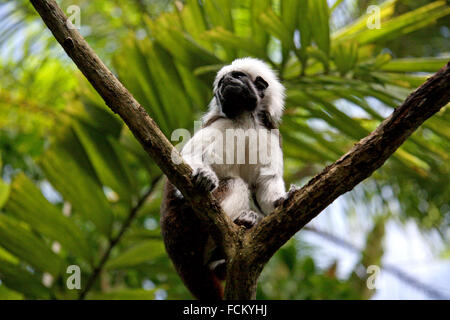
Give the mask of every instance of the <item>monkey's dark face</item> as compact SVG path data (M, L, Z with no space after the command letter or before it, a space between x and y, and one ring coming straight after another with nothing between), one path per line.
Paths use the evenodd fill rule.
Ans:
M222 111L227 117L232 119L237 117L246 112L253 112L257 107L260 99L264 98L264 93L269 84L262 78L258 76L254 81L251 78L247 73L239 71L232 71L221 78L218 84L216 95L216 97L221 107Z

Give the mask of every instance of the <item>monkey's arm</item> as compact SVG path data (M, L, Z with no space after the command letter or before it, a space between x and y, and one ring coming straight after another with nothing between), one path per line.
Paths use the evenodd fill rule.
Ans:
M285 186L283 178L283 157L281 147L279 145L272 147L270 162L265 166L261 167L258 178L256 182L256 186L255 195L257 203L265 216L274 210L280 199L284 198L286 195Z
M183 148L181 154L185 162L191 166L193 170L193 181L198 187L208 191L213 191L219 184L219 180L215 172L214 172L209 164L214 161L215 141L210 139L211 135L208 130L202 129L193 136Z

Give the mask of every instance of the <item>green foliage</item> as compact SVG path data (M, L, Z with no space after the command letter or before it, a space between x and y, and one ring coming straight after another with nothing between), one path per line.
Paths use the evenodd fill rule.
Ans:
M48 202L37 187L25 176L25 175L20 174L15 180L11 187L11 193L5 210L24 222L25 222L42 235L61 244L66 250L76 256L79 256L87 260L92 260L93 253L80 229L76 225L73 221L61 214L59 208Z
M7 201L9 193L9 185L4 182L0 179L0 208L2 208L6 201Z
M97 94L64 56L42 24L27 1L17 1L13 4L0 3L0 11L11 23L0 23L0 156L0 294L0 298L17 299L75 298L80 293L66 288L66 268L73 264L81 266L83 283L88 280L131 213L138 208L137 215L120 240L112 249L101 274L88 294L88 299L154 299L158 290L166 290L169 299L190 298L165 254L158 223L162 189L161 172L118 118L109 111ZM113 70L169 138L174 129L192 127L211 99L211 84L217 69L238 57L249 55L268 61L276 70L287 89L286 113L281 126L287 182L300 184L346 152L356 141L365 136L415 88L447 62L447 57L395 57L383 46L386 40L402 42L403 37L440 21L450 13L450 7L443 1L435 1L402 14L396 14L397 1L386 1L380 7L382 29L367 30L367 14L333 31L333 15L344 3L329 8L326 0L291 1L249 0L243 1L219 0L177 2L169 5L167 1L79 1L74 2L82 7L82 22L90 31L83 30L88 41ZM449 164L450 136L446 126L450 119L448 107L424 124L373 177L374 185L366 183L350 194L348 219L356 206L365 204L375 197L382 203L375 208L376 214L389 213L389 219L414 220L423 230L436 229L443 233L448 226ZM368 298L363 279L354 275L338 280L335 263L326 269L318 268L312 257L312 248L304 248L301 241L293 239L274 256L262 275L257 297L275 299L307 299ZM379 263L383 253L382 246L385 220L375 220L358 266ZM25 31L27 41L17 49L12 43L13 35ZM386 187L393 193L385 197L380 190ZM142 289L146 281L152 284L150 289ZM391 203L399 204L398 210L391 210ZM35 42L43 45L38 50L33 47ZM53 281L43 281L50 274ZM61 1L65 9L70 2ZM22 54L12 54L14 48Z
M51 250L44 241L33 234L28 225L18 220L7 215L4 214L0 216L0 239L3 248L7 250L15 256L23 260L28 263L33 267L42 272L46 271L55 276L57 276L61 273L62 259L53 252Z

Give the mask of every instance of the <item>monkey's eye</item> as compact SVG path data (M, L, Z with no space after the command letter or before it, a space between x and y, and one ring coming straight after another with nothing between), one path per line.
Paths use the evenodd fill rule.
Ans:
M219 88L222 84L224 80L224 77L222 77L219 82L218 85Z
M261 77L259 76L255 79L254 83L257 89L262 91L263 90L268 89L266 88L270 85Z
M248 76L244 73L239 71L235 71L231 73L231 76L234 78L239 79L243 77Z

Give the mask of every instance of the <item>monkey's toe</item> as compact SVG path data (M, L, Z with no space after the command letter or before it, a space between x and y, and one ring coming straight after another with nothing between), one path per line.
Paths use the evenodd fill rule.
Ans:
M256 212L252 211L243 211L238 218L236 218L233 222L240 226L243 226L248 229L252 228L255 225L261 220L261 218Z
M212 191L217 188L219 182L217 177L214 172L200 168L195 170L192 176L193 180L197 187L208 192Z
M294 194L292 193L294 193L300 189L301 188L293 184L291 184L289 191L282 197L281 197L273 202L274 207L276 208L281 205L288 199Z
M276 208L283 204L284 202L287 198L288 197L281 197L279 198L273 202L274 209L275 208Z

